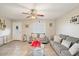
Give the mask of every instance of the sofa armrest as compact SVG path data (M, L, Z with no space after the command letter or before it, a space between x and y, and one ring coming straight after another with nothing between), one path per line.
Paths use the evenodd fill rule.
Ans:
M73 56L79 56L79 52L78 52Z
M59 53L63 56L72 56L70 52L67 50L63 50Z

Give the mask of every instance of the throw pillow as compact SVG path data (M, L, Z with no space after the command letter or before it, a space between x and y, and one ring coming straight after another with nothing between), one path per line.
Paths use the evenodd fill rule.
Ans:
M40 34L40 38L44 38L45 36L45 34Z
M72 54L70 55L75 55L78 51L79 53L79 43L74 43L70 49L69 48L69 52Z
M37 36L37 34L33 33L31 34L32 38L36 38Z
M59 36L55 35L57 36L54 36L54 41L60 43L61 43L61 39L62 40Z
M70 41L64 40L63 40L61 44L68 48L70 47L71 43Z

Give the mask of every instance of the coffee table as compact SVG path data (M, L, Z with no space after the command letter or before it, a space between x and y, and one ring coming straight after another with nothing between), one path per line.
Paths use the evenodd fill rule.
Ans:
M41 47L37 47L32 50L32 56L44 56L44 44L42 44Z

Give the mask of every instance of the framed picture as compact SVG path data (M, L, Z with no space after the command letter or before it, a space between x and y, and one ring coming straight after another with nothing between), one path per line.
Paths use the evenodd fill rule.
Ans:
M49 23L50 28L52 25L52 23Z
M27 28L30 26L26 25L24 26Z
M18 30L18 26L16 26L17 31Z

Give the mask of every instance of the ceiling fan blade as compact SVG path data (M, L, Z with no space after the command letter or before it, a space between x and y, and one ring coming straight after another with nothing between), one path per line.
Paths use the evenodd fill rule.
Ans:
M25 18L30 18L32 16L28 16Z
M37 14L37 16L42 16L43 17L45 15L41 14Z
M28 14L30 13L22 12L22 14Z

